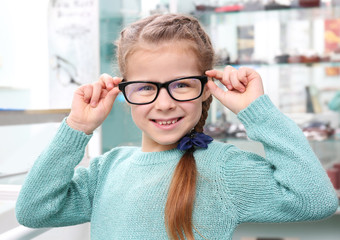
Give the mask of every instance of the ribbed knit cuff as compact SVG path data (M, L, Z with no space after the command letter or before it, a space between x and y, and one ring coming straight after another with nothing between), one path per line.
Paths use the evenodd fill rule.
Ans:
M88 143L92 136L92 134L90 135L85 134L84 132L73 129L67 124L66 119L67 118L64 118L54 138L53 142L56 144L70 147L71 148L75 148L77 149L86 147L87 143Z
M268 95L262 95L255 100L246 108L239 112L237 116L242 123L246 128L251 127L254 125L263 124L264 121L268 120L269 117L273 116L273 114L277 114L281 112L275 107L275 106L270 99Z

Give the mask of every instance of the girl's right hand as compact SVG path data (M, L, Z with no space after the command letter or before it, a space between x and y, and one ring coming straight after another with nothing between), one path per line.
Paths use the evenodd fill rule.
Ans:
M68 125L72 128L76 130L82 131L87 134L91 134L97 127L101 125L106 118L110 112L114 102L116 98L119 93L118 85L122 79L117 77L112 78L109 74L102 74L97 82L91 84L87 84L80 87L75 91L72 103L71 111L69 115L66 120Z

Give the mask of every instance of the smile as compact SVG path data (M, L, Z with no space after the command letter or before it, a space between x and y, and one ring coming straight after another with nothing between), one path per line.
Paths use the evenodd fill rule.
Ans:
M155 122L160 125L162 125L166 126L174 124L178 122L181 118L175 118L177 119L163 120L152 120Z

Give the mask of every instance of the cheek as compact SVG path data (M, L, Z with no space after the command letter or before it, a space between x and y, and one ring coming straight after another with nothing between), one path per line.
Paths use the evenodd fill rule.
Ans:
M131 105L131 115L133 120L138 127L142 126L143 125L142 123L145 119L145 114L147 113L148 109L147 110L147 105L143 105L139 106L135 105Z
M189 107L188 108L187 112L192 113L190 114L192 123L193 126L191 127L195 127L199 121L201 117L202 111L202 104L200 101L199 103L195 103L195 104Z

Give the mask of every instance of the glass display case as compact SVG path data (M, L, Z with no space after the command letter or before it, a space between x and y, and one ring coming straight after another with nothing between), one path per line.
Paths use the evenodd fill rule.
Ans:
M257 70L263 78L265 91L280 110L289 116L301 126L321 159L327 165L334 161L340 161L340 156L337 151L339 143L337 131L339 127L339 109L330 109L330 105L340 90L340 4L334 1L316 1L307 5L300 1L285 1L286 4L281 4L277 1L249 1L235 2L228 1L223 5L201 5L197 4L193 13L202 23L210 35L217 55L216 67L221 69L226 65L232 65L237 68L241 66L249 66ZM212 105L208 127L218 139L240 140L246 138L246 134L234 115L214 101ZM328 156L331 151L333 156Z
M216 68L221 69L228 64L237 68L241 66L248 66L257 70L260 74L263 80L265 91L277 107L291 118L298 123L309 140L310 144L328 173L336 189L340 190L340 154L339 115L340 109L336 98L340 90L340 1L216 1L204 2L196 2L195 8L192 12L201 22L211 37L216 53ZM283 240L287 232L299 239L328 239L337 239L339 232L330 226L339 223L339 209L337 215L313 229L313 225L304 223L273 226L269 224L247 224L242 226L236 231L233 239L245 239L244 236L279 237ZM264 150L262 144L249 140L244 128L235 115L214 99L211 108L205 131L216 139L234 144L240 148L254 152L264 156ZM335 101L335 107L330 106ZM297 225L300 230L294 229Z

